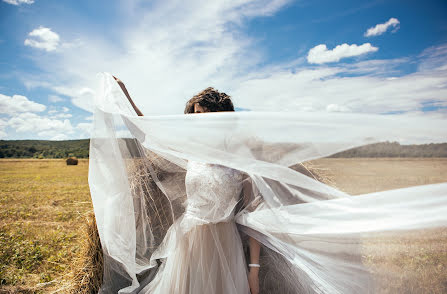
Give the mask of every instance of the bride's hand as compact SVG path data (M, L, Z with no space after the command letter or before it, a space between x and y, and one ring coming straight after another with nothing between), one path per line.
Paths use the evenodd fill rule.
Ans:
M114 79L115 79L118 84L123 84L124 86L124 84L121 80L116 77L112 75Z
M132 100L124 84L121 80L116 77L112 75L113 77L116 81L120 87L127 98L134 109L137 115L139 116L143 116L142 112L138 109Z
M259 282L258 269L250 269L248 276L249 287L250 287L251 294L259 294Z

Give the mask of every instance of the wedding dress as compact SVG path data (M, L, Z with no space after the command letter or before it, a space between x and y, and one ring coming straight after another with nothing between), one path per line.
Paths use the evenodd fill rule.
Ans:
M428 116L370 115L314 113L221 112L189 115L154 115L138 117L111 75L104 72L96 97L93 126L90 144L89 185L104 257L104 275L100 293L248 293L247 240L250 235L261 243L260 293L397 293L402 291L420 293L431 291L416 283L423 273L442 274L443 264L415 263L414 257L428 248L431 255L441 257L445 249L447 218L447 182L353 196L327 185L292 167L296 164L330 155L354 147L374 142L399 139L410 142L430 142L445 139L444 119Z
M185 180L187 196L186 213L176 221L166 235L164 244L153 254L152 258L166 258L155 278L142 292L149 293L249 293L245 258L240 237L234 221L234 209L242 189L242 176L241 172L222 166L189 161Z

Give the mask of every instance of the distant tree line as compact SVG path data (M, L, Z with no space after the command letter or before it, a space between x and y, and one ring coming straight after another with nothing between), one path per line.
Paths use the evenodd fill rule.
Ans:
M329 157L336 158L344 158L367 157L375 158L376 157L447 157L447 143L437 143L414 145L402 145L397 142L382 142L362 146L343 151L335 154Z
M83 139L81 140L51 141L47 140L0 140L0 158L65 158L70 156L74 156L80 158L89 158L89 139ZM401 145L397 142L381 142L367 145L347 150L330 156L332 158L376 157L447 157L447 143L412 145ZM131 147L135 144L134 139L124 139L124 143L131 149L136 149Z
M89 139L83 139L81 140L69 140L61 141L39 140L0 140L0 158L65 158L71 156L75 156L79 158L89 158Z

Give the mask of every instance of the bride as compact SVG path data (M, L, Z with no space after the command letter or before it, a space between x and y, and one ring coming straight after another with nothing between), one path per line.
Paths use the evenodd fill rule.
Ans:
M143 115L132 100L123 82L105 72L95 102L93 128L90 144L89 185L104 257L104 274L100 293L371 293L428 292L419 282L420 272L408 269L405 261L423 240L442 242L447 224L447 183L436 184L351 196L319 181L300 163L336 153L354 147L398 136L407 140L424 137L438 138L445 135L439 120L415 118L403 121L393 117L346 114L236 112L229 96L211 88L205 89L187 102L183 115ZM430 254L442 256L444 246L430 246ZM420 265L424 274L436 272L426 264ZM387 263L398 258L402 266Z
M154 252L153 258L162 257L166 259L154 280L144 288L144 293L244 293L259 294L259 269L260 243L255 239L249 236L250 254L250 260L248 278L242 244L234 219L234 214L227 215L229 208L233 208L238 201L248 176L236 170L216 165L208 165L189 161L185 181L188 198L185 216L177 226L187 225L189 230L184 230L180 236L175 236L175 244L163 244L163 246L173 246L173 252L169 255L165 252ZM223 111L234 111L234 106L229 96L210 87L197 94L186 103L184 114ZM142 112L135 105L122 81L114 77L138 115L143 116ZM179 228L172 228L167 234L178 234ZM198 223L195 219L202 219ZM202 223L205 218L207 223ZM172 237L168 235L167 240Z

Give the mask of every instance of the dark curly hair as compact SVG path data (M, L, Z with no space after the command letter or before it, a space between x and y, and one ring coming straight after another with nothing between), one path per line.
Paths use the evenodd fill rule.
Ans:
M224 111L234 111L234 107L230 96L225 93L221 93L217 90L212 87L207 88L191 98L186 104L184 112L186 114L190 113L194 113L194 104L198 102L200 106L205 107L211 112Z

